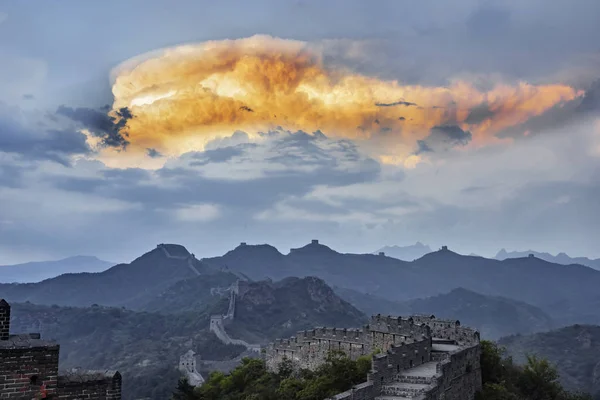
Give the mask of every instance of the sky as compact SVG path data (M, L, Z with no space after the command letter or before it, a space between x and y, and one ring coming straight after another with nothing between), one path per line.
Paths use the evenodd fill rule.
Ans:
M160 243L182 243L199 258L223 254L241 242L272 244L284 253L315 238L341 252L370 253L386 245L406 245L420 241L434 248L446 245L459 253L492 256L500 249L566 252L573 256L600 257L600 48L599 1L574 0L336 1L128 1L0 2L0 265L89 254L112 261L130 261Z

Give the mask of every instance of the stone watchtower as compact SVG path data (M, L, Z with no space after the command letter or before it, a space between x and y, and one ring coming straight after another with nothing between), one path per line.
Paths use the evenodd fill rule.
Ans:
M180 357L179 369L182 371L196 371L196 360L195 353L192 351L194 350L190 350Z
M200 386L204 383L204 379L201 374L197 371L196 366L196 358L195 354L193 350L188 350L185 354L180 357L179 370L188 378L188 383L194 386Z

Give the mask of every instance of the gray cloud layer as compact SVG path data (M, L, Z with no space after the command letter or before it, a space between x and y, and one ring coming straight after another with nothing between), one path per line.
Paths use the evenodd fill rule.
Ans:
M166 15L162 1L148 0L143 5L113 0L97 3L66 0L57 4L38 3L36 13L20 2L7 3L2 11L9 15L0 26L0 100L22 107L0 105L0 245L1 263L91 253L117 260L131 258L161 242L181 242L203 256L223 252L237 241L271 242L285 249L317 237L345 251L370 251L383 245L422 241L435 245L447 244L464 252L493 253L501 247L571 252L575 255L600 256L597 251L600 143L597 123L600 95L599 74L600 1L570 0L416 2L383 1L373 5L360 0L300 1L258 0L230 5L182 0ZM124 127L132 116L127 108L111 119L98 105L112 102L107 76L111 67L137 54L178 43L251 36L257 33L316 42L325 50L325 62L405 84L447 85L460 78L484 90L501 81L562 82L590 89L581 102L561 106L500 134L514 143L464 151L472 134L455 125L436 127L412 149L425 161L411 170L380 164L361 150L377 144L330 140L322 133L268 131L256 143L241 131L208 144L205 150L170 159L149 147L147 157L167 162L160 170L111 169L96 160L79 129L86 128L106 146L120 148L127 155ZM480 123L494 113L484 102L469 113L467 123ZM399 120L405 107L416 106L407 98L377 106L398 108ZM49 118L32 118L36 108L53 110Z
M101 144L105 146L121 148L126 148L129 143L127 139L125 130L127 123L133 116L128 108L124 107L119 110L116 117L110 116L105 111L82 107L78 108L72 108L61 105L57 110L56 114L64 116L82 125L82 127L87 129L94 135L101 138Z
M46 129L40 126L31 126L30 122L25 121L25 117L18 108L5 106L0 103L0 152L15 154L25 159L34 160L50 160L65 165L70 165L69 155L84 154L91 152L84 135L74 130L68 130Z

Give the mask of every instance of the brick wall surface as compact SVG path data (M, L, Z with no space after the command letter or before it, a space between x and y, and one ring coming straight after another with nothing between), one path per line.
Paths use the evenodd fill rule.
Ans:
M33 398L45 391L48 395L52 395L56 393L58 370L59 347L57 345L45 347L6 349L0 349L0 399L6 399Z

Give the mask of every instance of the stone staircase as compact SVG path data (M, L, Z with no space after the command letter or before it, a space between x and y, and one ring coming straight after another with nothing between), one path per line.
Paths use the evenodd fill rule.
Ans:
M412 384L425 385L430 385L433 381L433 377L423 376L422 376L400 375L396 378L395 382L402 383Z
M374 399L379 400L391 400L414 399L424 398L427 389L433 382L432 377L426 376L404 375L400 374L396 377L395 381L382 386L382 394Z

